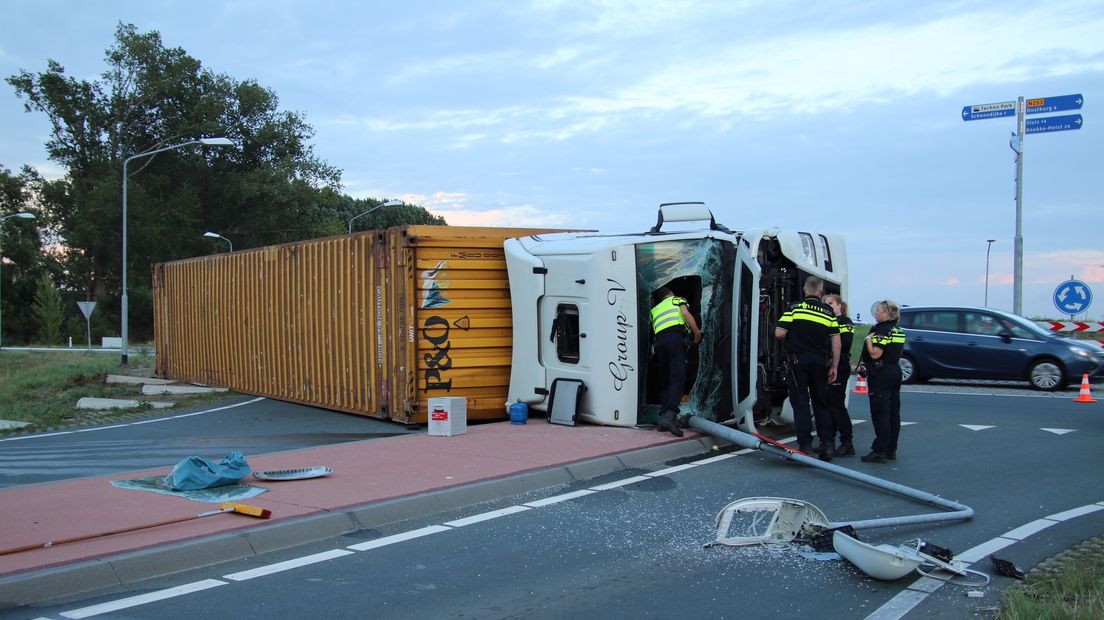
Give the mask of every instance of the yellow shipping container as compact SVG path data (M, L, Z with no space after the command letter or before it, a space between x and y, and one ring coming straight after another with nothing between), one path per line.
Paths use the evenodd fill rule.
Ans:
M511 359L512 329L508 278L502 245L505 239L550 232L542 229L471 227L406 226L158 264L153 271L157 370L160 377L226 387L241 392L407 423L425 423L428 397L458 396L467 398L469 420L504 418Z

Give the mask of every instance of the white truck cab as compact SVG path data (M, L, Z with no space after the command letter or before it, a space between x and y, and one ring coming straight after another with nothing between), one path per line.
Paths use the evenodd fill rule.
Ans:
M846 254L842 238L832 234L783 230L733 231L717 223L704 203L674 203L661 205L657 224L648 232L632 234L560 233L507 240L504 245L510 285L514 343L508 402L524 402L536 411L604 425L633 426L656 421L660 385L651 354L650 312L653 292L665 285L687 301L703 334L702 342L692 347L682 411L754 432L756 422L779 416L786 393L781 345L773 337L774 324L791 302L800 301L803 281L809 274L824 278L828 291L846 295ZM685 222L708 222L708 226L686 226ZM681 230L669 229L676 222Z

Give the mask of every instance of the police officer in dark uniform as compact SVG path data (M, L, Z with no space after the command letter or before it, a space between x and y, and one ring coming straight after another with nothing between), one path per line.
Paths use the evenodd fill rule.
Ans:
M897 444L900 431L900 400L901 372L898 364L907 335L896 325L900 316L898 304L890 300L875 302L871 310L877 322L865 339L861 363L868 375L870 412L875 434L871 452L860 459L865 462L884 463L888 460L896 460Z
M662 379L661 398L662 411L657 430L670 432L674 435L680 437L684 434L677 424L677 416L685 385L688 366L686 334L687 327L692 331L694 343L700 343L702 335L685 299L677 296L667 287L662 287L654 294L661 299L651 310L650 316L654 339L655 354L657 358Z
M851 456L856 454L853 445L853 427L846 404L848 382L851 371L851 354L854 332L854 324L849 316L847 304L839 295L829 294L822 299L834 312L840 332L840 358L837 370L836 379L827 386L828 401L835 433L839 435L839 445L835 449L835 456Z
M790 402L793 410L799 449L803 452L811 452L813 423L815 417L817 435L820 439L819 458L826 461L833 458L834 429L827 399L827 385L835 381L840 354L839 330L833 311L820 300L823 295L823 280L811 275L804 284L805 299L789 308L779 320L775 332L776 337L785 341L789 370L787 378Z

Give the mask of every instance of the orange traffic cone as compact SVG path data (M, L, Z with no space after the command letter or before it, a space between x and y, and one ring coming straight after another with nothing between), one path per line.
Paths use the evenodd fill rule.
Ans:
M864 377L858 376L857 382L855 387L852 393L859 394L869 394L867 383Z
M1078 397L1074 399L1074 402L1085 403L1092 403L1096 402L1091 395L1089 377L1087 373L1082 376L1083 377L1079 395Z

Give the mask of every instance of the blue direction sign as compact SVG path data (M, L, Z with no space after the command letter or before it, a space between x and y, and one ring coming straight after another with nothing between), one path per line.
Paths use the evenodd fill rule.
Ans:
M1027 119L1025 125L1027 134L1071 130L1077 130L1081 128L1083 121L1080 114Z
M963 107L962 116L964 121L969 121L1010 116L1015 115L1016 111L1016 101L1009 101L1000 103L982 104Z
M1092 301L1092 292L1088 285L1078 280L1071 279L1060 284L1054 291L1053 300L1057 309L1064 314L1073 315L1087 311Z
M1078 110L1082 108L1083 98L1081 94L1068 95L1042 98L1034 98L1026 100L1026 114L1035 114L1074 110Z

